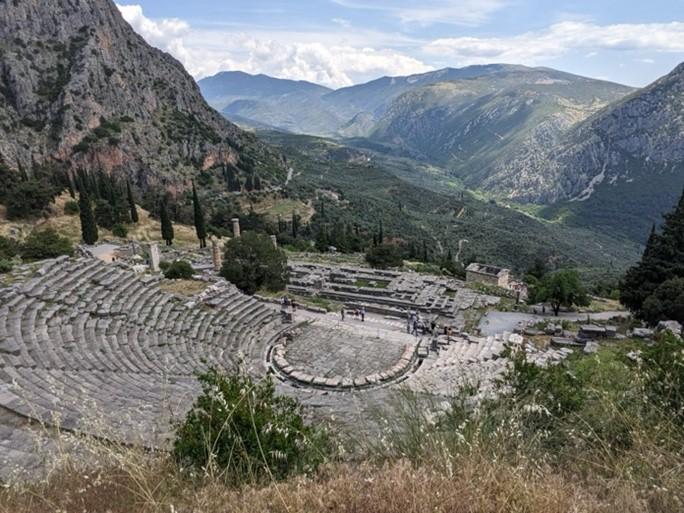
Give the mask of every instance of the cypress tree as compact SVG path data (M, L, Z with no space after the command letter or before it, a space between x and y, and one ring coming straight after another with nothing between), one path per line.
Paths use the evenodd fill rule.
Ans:
M251 174L250 173L247 177L245 184L245 189L249 192L250 192L255 189L254 188L253 175Z
M296 212L297 211L293 211L292 216L292 237L296 239L298 235L299 229L299 217Z
M139 218L132 190L130 186L130 183L127 179L126 183L127 195L127 199L130 211L130 218L133 223L139 223Z
M197 236L199 240L200 244L200 248L206 247L206 240L207 234L204 215L200 203L197 193L194 181L193 180L192 186L193 198L194 220L195 227Z
M260 191L262 188L261 180L260 180L259 176L255 174L254 179L254 189L258 191Z
M85 187L82 185L79 192L79 214L81 225L82 238L85 244L91 245L98 241L98 231L94 216L90 199Z
M380 220L379 225L378 238L378 242L379 244L383 244L384 242L384 236L383 225L382 220Z
M172 245L174 237L174 231L172 223L168 212L168 208L167 204L166 199L163 199L160 206L161 235L163 240L165 241L168 246Z

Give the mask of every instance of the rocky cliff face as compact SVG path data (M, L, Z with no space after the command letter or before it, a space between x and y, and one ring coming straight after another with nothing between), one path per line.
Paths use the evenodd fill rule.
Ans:
M532 151L525 147L508 161L500 163L494 175L483 186L519 200L549 203L563 200L586 201L599 191L605 195L618 194L622 200L633 201L646 191L662 199L669 195L652 187L656 182L678 194L684 181L684 63L669 74L647 87L606 108L569 131L557 145ZM624 193L632 188L636 196L624 197ZM661 204L658 208L667 208Z
M183 188L197 171L223 165L232 165L247 172L256 169L265 180L276 180L284 174L281 158L266 146L225 119L205 103L195 82L174 58L150 46L124 21L114 3L108 0L0 0L0 139L0 164L12 170L22 170L30 175L36 166L56 164L67 168L101 169L126 173L141 186L159 185Z

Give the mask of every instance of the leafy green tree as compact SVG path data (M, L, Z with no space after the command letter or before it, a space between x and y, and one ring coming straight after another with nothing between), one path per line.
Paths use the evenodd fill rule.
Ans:
M166 243L167 247L168 246L172 245L174 237L174 231L172 222L169 215L167 202L165 199L161 201L160 208L161 234L162 238Z
M13 268L13 264L10 260L0 259L0 274L2 274L10 272Z
M221 474L228 481L234 484L284 478L290 475L315 470L328 454L331 445L325 431L304 424L300 404L293 398L276 395L273 382L268 378L260 382L254 382L246 373L226 377L213 368L199 376L202 391L176 433L173 451L176 459L181 465L191 467L203 472Z
M168 265L163 271L164 275L167 279L191 279L195 271L194 270L190 263L184 260L176 260Z
M200 248L206 247L206 242L207 232L204 214L199 200L194 182L193 181L192 188L193 200L194 222L196 233L200 243Z
M29 235L20 248L20 254L23 260L37 260L53 258L63 255L73 255L73 246L69 239L59 235L53 228L46 228L44 229L34 229Z
M5 200L7 209L6 213L8 219L23 219L45 215L50 204L58 192L54 185L50 184L47 180L32 180L21 181L14 185L6 196Z
M284 252L274 246L271 240L267 235L250 232L246 232L241 237L232 239L226 243L224 262L220 272L221 276L235 285L244 292L248 294L253 294L262 287L272 291L279 291L285 288L288 276L287 259Z
M79 193L79 212L81 227L82 238L85 244L90 245L95 244L98 239L98 229L92 209L90 198L84 186L81 186Z
M372 267L384 269L391 267L401 267L403 264L403 257L401 249L395 245L387 244L379 244L368 249L365 255L365 259Z
M675 320L684 324L684 278L673 278L665 281L656 288L654 292L645 299L639 316L653 326L662 320Z
M529 301L534 302L549 303L557 317L561 307L584 306L589 305L589 300L586 292L581 282L579 275L576 271L567 269L554 272L546 275L531 288Z
M139 218L138 213L133 194L129 181L127 179L126 184L127 200L130 211L130 218L132 223L139 223Z

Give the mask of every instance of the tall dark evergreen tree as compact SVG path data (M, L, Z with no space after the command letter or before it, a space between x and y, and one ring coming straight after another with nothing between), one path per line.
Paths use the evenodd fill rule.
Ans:
M382 220L381 219L379 223L378 238L378 242L379 244L383 244L384 242L384 233Z
M129 181L127 179L126 184L127 200L130 211L130 218L133 223L139 223L139 218L138 213L133 194Z
M192 188L193 196L194 224L195 224L196 233L200 243L200 248L206 248L206 241L207 233L205 219L203 212L197 193L195 185L193 180L193 190Z
M91 245L98 241L98 231L97 226L93 212L90 198L86 190L85 186L82 185L79 194L79 212L81 227L82 238L85 244Z
M656 309L651 301L648 315L644 316L644 304L664 282L678 278L684 278L684 193L674 210L664 216L665 222L659 234L653 226L641 260L638 264L628 270L623 279L620 286L620 301L626 306L638 317L653 322L657 320ZM679 321L684 321L684 311L682 317Z
M296 211L293 211L292 216L292 237L296 239L298 235L299 231L299 223L300 219L299 216Z
M163 199L160 205L161 236L168 246L172 245L174 237L174 231L172 223L169 215L167 202L166 199Z

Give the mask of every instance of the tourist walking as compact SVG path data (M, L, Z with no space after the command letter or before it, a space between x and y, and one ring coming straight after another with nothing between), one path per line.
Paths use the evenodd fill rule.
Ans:
M365 307L361 307L360 311L361 319L362 322L365 322Z
M343 307L341 310L341 320L344 321L345 319L345 310Z

